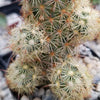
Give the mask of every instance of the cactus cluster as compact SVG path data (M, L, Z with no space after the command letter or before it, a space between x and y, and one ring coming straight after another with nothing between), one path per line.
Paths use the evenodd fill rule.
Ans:
M19 54L19 59L16 59L8 68L6 77L8 81L8 84L11 88L12 89L17 91L21 93L30 93L30 90L33 91L37 85L39 86L41 82L39 81L46 79L48 86L51 88L52 92L56 94L59 98L63 97L63 100L81 100L86 96L88 95L91 89L91 78L87 70L88 69L76 61L75 60L74 56L76 55L74 48L81 43L88 40L92 40L94 38L99 34L100 30L100 19L99 12L93 9L89 0L35 0L22 0L21 5L22 3L22 10L21 8L22 15L24 19L24 23L19 27L15 28L11 31L11 35L12 35L10 39L9 46L18 56ZM27 82L29 83L28 88L27 86Z

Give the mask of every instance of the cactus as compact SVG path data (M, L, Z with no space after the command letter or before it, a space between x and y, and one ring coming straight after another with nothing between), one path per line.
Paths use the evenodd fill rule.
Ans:
M16 61L11 64L7 70L6 74L7 73L6 77L7 81L7 82L9 86L12 90L17 91L22 94L23 93L28 93L28 94L33 92L35 89L35 87L39 85L40 84L39 81L40 83L39 79L41 78L39 69L37 72L37 68L34 64L30 63L27 64L26 62L20 62L22 61L18 58Z
M84 98L82 97L88 96L89 92L89 89L90 91L92 85L91 84L92 81L91 80L92 78L88 73L87 69L82 64L78 63L73 59L68 59L70 60L66 59L68 60L62 63L63 64L58 64L57 67L53 68L52 67L49 71L48 69L48 79L49 79L51 83L50 85L52 92L54 92L59 98L63 97L63 100L81 100Z
M73 58L76 54L76 51L74 49L76 46L88 40L92 40L94 38L99 34L100 30L100 19L99 12L91 8L91 3L87 0L33 0L22 0L21 5L22 3L22 15L24 18L24 24L21 25L21 27L14 28L12 31L12 35L10 39L10 47L18 56L19 54L20 59L16 60L13 64L11 64L7 71L7 73L6 77L8 81L9 86L13 89L20 92L21 93L28 93L30 89L31 90L34 91L34 89L38 84L39 82L32 80L32 74L30 75L29 70L31 68L27 69L23 69L23 64L17 62L25 62L25 65L31 66L29 65L32 63L36 66L35 68L38 69L36 74L35 74L37 79L42 80L45 78L51 89L53 93L55 93L59 98L63 97L63 100L82 100L86 95L87 97L91 89L91 76L88 72L86 67L79 63ZM27 89L27 85L19 87L19 84L22 84L24 81L22 78L20 78L22 73L21 74L13 73L12 69L13 71L14 69L16 73L17 70L21 71L25 70L25 71L24 75L29 76L31 76L30 81L31 82L29 82L32 86L28 88ZM29 81L25 76L25 81L28 81ZM35 72L31 70L33 74ZM32 67L34 70L34 66ZM19 77L16 76L18 75Z
M83 19L79 21L79 22L83 27L86 22L86 29L87 27L86 32L90 35L85 36L89 39L87 40L93 40L97 35L98 33L99 35L100 29L100 13L99 12L94 10L94 9L90 7L86 7L84 8L80 7L76 9L76 14L81 18L79 19ZM84 22L81 21L83 20Z
M35 57L38 57L38 54L43 52L43 48L45 44L45 40L43 35L41 30L40 32L37 26L36 28L35 25L23 23L21 26L13 29L12 30L11 34L12 36L9 41L9 47L15 52L13 53L19 54L22 58L26 59L24 58L29 59L33 59L33 61Z
M98 12L94 10L89 6L91 5L89 1L90 0L85 0L84 2L81 0L44 0L31 0L27 1L28 0L23 0L24 2L26 1L26 3L23 3L22 11L24 11L25 12L25 6L27 3L28 1L28 4L30 7L29 13L31 10L32 14L29 14L28 17L24 16L27 20L34 23L34 20L39 22L38 23L37 25L41 28L40 29L45 31L47 39L48 49L50 53L55 53L56 59L59 55L62 58L64 58L64 54L65 55L72 53L74 47L82 42L89 40L92 40L100 31L99 26L100 28L100 24L98 23L99 17L99 12ZM95 29L93 28L94 26L95 28ZM92 19L92 24L91 22ZM57 54L58 52L58 56ZM27 10L26 12L27 13Z

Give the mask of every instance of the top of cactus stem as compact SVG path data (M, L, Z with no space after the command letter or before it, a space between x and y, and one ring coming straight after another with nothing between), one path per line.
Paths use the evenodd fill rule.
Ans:
M28 94L33 92L35 90L36 86L38 86L40 83L39 79L41 78L41 71L39 68L38 70L36 66L35 68L35 64L31 62L31 63L24 62L20 61L23 59L20 58L18 58L11 64L10 65L6 72L6 77L8 85L12 90L16 91L21 94L26 93Z
M47 76L51 83L50 86L53 93L55 93L60 99L62 96L63 100L81 100L89 94L92 86L91 81L92 83L92 78L88 73L87 68L83 65L79 63L74 59L68 59L70 60L66 59L68 60L64 62L60 65L59 63L57 66L58 67L52 68L49 70L48 69L48 73L47 75L49 76Z
M71 53L73 55L74 52L73 51L74 47L85 41L94 39L96 36L100 31L100 24L98 20L100 20L99 13L90 7L91 5L90 1L88 0L48 0L22 0L22 10L24 14L25 20L26 20L29 22L33 23L39 27L39 30L43 30L45 34L46 46L45 51L46 49L46 54L42 54L41 58L47 62L51 63L52 61L52 64L56 62L58 62L65 58L65 57ZM30 43L33 43L33 41L30 41ZM27 6L27 10L26 8ZM95 30L94 28L95 26Z
M87 34L88 32L87 38L91 40L95 38L98 33L99 35L100 31L100 20L99 22L100 18L100 14L99 11L94 10L93 8L89 7L81 8L83 7L78 7L75 9L75 13L80 17L78 18L83 19L84 23L83 25L82 21L80 24L84 26L86 25L87 27Z
M9 43L10 47L15 53L19 55L24 59L34 59L34 57L38 56L38 54L43 52L45 39L44 36L42 29L41 32L38 27L37 28L34 24L24 23L19 27L15 28L11 31L12 34L10 35L12 35L10 39L9 38Z
M62 38L66 36L68 36L65 38L67 38L66 42L71 42L76 41L74 42L75 44L73 45L76 45L82 41L80 40L88 40L87 36L88 37L90 37L92 34L92 39L96 37L94 36L97 35L99 30L98 30L96 26L94 30L91 26L95 24L95 26L100 25L96 20L99 19L98 12L94 11L96 10L91 9L92 11L92 13L89 11L88 17L83 18L79 13L76 12L80 11L82 15L83 12L86 13L88 12L84 9L88 9L90 6L91 5L89 0L84 0L86 1L80 0L32 0L26 1L28 0L22 0L28 2L28 4L30 8L29 13L31 10L32 14L29 14L27 18L26 16L25 19L27 19L31 21L35 21L34 20L38 21L40 29L43 29L47 35L47 36L52 38L53 37L58 38L57 34L58 35ZM22 9L25 13L24 5L25 7L26 3L23 3ZM93 24L89 21L93 19ZM93 18L93 17L95 14L93 13L96 13L96 17ZM25 15L27 15L27 10L26 13ZM74 41L73 39L74 37ZM67 34L64 34L65 33Z

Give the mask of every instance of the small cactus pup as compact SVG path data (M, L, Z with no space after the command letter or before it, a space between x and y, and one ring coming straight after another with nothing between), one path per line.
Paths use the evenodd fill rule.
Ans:
M77 25L78 23L80 28L81 27L80 29L83 27L83 32L82 30L79 30L83 33L81 34L86 34L86 41L88 37L88 40L93 40L95 37L96 39L96 37L100 32L100 15L99 11L98 11L94 9L89 6L90 7L82 7L78 6L75 10L76 15L80 18L77 20L76 18Z
M9 41L9 45L13 52L20 55L21 57L25 59L25 58L28 59L34 59L34 57L38 56L38 54L43 52L44 42L45 42L44 38L43 33L42 31L39 31L39 28L32 24L28 23L24 22L26 23L24 23L19 27L15 27L17 28L12 29L11 33L11 37Z
M86 68L82 65L81 65L78 63L73 59L74 60L71 60L64 62L60 65L59 65L56 67L51 69L51 71L49 71L48 76L49 81L50 79L51 84L50 86L53 93L55 93L55 96L56 94L59 98L60 100L62 97L62 100L83 100L83 98L88 96L90 92L92 86L91 81L92 83L91 77L88 73Z
M40 68L37 72L37 69L34 64L28 63L29 64L25 63L22 63L20 59L15 60L12 64L11 63L8 69L7 70L6 75L6 79L9 87L14 91L18 92L20 94L26 93L28 94L33 93L37 85L38 87L39 83L40 85L39 80L41 78L40 74L40 70L39 72Z
M57 43L59 40L60 39L56 39L59 37L64 41L63 37L65 37L68 39L65 41L70 42L68 41L73 42L73 41L77 43L81 42L82 39L84 42L84 39L89 40L88 38L91 37L91 39L94 39L94 36L98 34L98 30L100 33L99 26L100 28L100 23L98 23L98 19L100 18L100 13L92 8L89 0L54 0L22 0L22 11L27 13L26 8L27 5L29 5L30 9L27 11L30 12L31 10L32 14L28 13L30 14L27 16L32 16L33 14L33 17L29 17L25 17L25 19L31 20L35 21L34 20L38 21L38 24L40 28L44 29L47 34L47 35L50 39L52 43L56 45L55 42ZM28 14L24 14L25 16ZM94 25L95 27L95 28L93 27ZM53 38L54 36L55 38ZM74 41L73 39L74 37Z

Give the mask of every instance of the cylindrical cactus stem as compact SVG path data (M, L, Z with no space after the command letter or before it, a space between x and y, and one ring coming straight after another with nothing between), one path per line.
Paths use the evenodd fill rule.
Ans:
M62 33L64 37L65 35L67 39L67 42L70 41L72 42L75 41L74 43L76 45L75 43L80 43L82 39L83 40L88 40L88 39L91 35L93 40L94 36L100 32L99 28L100 26L98 22L97 23L98 17L100 20L99 14L95 9L94 11L91 7L91 4L89 0L84 0L86 1L80 0L47 0L36 0L38 1L32 0L28 0L30 1L27 1L29 6L32 8L33 16L35 17L31 18L27 18L29 19L38 21L40 27L45 30L45 32L48 36L49 37L55 37L54 35L59 31L61 35ZM22 8L25 12L24 5L27 3L22 3L23 7ZM57 30L56 31L57 25L59 29ZM94 22L92 23L91 24L91 19ZM59 26L62 25L62 26L60 29ZM95 29L92 27L95 26ZM23 2L25 1L27 0L23 0ZM65 32L66 34L63 33ZM95 14L95 18L94 16ZM31 17L31 14L30 15ZM57 44L57 41L56 42Z
M22 59L16 59L18 60L14 60L16 61L12 63L7 70L6 75L7 82L9 87L14 91L18 92L20 94L26 93L28 94L34 92L34 91L36 87L37 86L41 83L40 82L39 80L43 79L40 77L43 77L39 74L41 74L41 70L39 69L37 69L37 68L34 64L30 63L27 64L26 62L22 63L21 60Z
M85 0L85 2L81 0L43 0L31 0L27 1L29 6L32 8L33 16L35 17L31 18L27 18L33 20L34 20L38 22L38 24L36 23L40 30L44 30L46 42L48 43L46 43L47 49L46 47L48 58L48 59L55 62L56 61L60 59L64 59L67 54L69 55L71 53L72 55L74 47L87 40L92 40L100 31L99 26L100 28L100 24L96 21L99 19L99 13L92 9L90 10L90 4L89 0ZM25 3L21 3L23 4L23 8L25 11L24 7ZM96 14L96 18L92 16ZM86 9L86 8L89 8L88 12ZM94 22L92 23L91 24L91 19ZM95 26L95 29L92 27ZM47 59L46 56L45 58ZM22 0L24 1L26 0ZM91 11L92 10L92 13ZM35 25L35 22L34 23Z
M12 35L10 39L9 38L9 43L10 47L14 53L18 54L19 55L24 59L34 59L34 57L38 57L39 53L42 53L45 46L45 40L43 32L39 30L40 29L33 24L28 23L28 25L26 22L19 27L12 29L11 35Z
M78 21L77 18L76 18L75 17L74 15L73 18L74 18L76 19L76 22L78 26L79 24L79 27L82 27L78 30L80 31L82 36L84 37L82 38L86 41L87 40L93 40L97 35L98 34L100 33L100 13L89 6L87 7L78 6L77 8L76 6L75 13L77 16L78 17L79 17Z
M86 68L75 61L73 60L68 60L70 61L66 61L56 67L51 69L51 70L48 71L48 79L50 80L51 84L50 86L53 93L54 93L61 99L63 96L63 100L83 100L83 98L89 95L91 88L92 85L91 84L92 80L91 82L91 77L87 71L87 69Z

